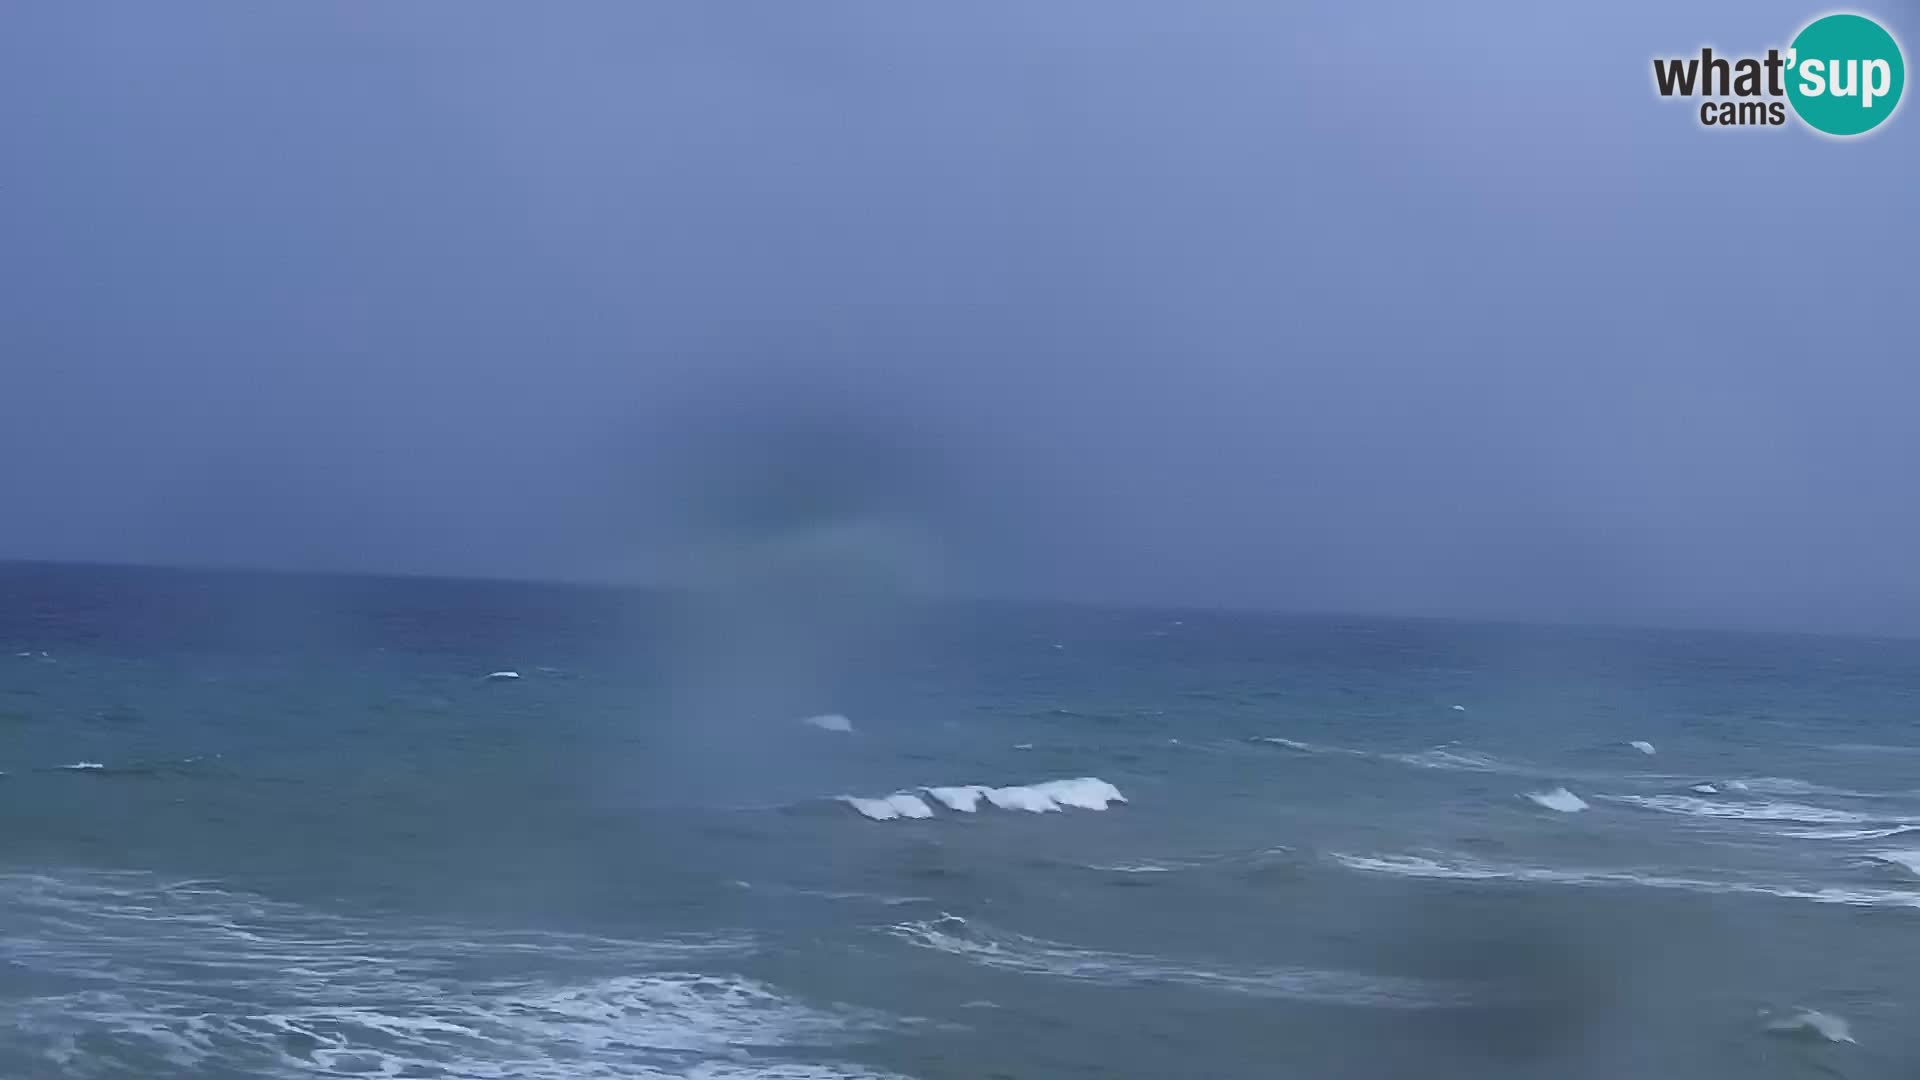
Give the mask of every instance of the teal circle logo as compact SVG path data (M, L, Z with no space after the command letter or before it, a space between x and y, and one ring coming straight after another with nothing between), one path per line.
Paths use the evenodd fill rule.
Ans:
M1787 94L1795 112L1809 126L1825 134L1844 137L1863 134L1884 122L1896 109L1904 87L1904 61L1897 42L1887 30L1869 18L1853 14L1833 14L1814 21L1799 32L1789 49Z

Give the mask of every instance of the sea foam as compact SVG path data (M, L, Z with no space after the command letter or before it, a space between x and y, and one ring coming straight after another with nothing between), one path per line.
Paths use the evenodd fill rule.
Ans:
M932 786L921 789L941 806L960 813L976 813L983 803L1001 809L1040 813L1057 812L1067 809L1104 810L1114 803L1128 800L1114 785L1094 776L1011 786L966 785ZM914 792L898 792L881 798L839 797L862 814L875 820L889 820L902 817L923 818L934 816L931 808Z
M1920 849L1905 849L1874 852L1869 857L1881 863L1902 868L1910 874L1920 878Z
M1843 1018L1815 1010L1802 1010L1791 1015L1775 1019L1766 1023L1766 1030L1770 1033L1784 1036L1810 1038L1835 1043L1855 1043L1856 1039L1852 1035L1848 1024Z
M826 731L842 733L849 733L853 731L853 726L849 718L840 714L822 714L805 718L801 723Z
M868 818L881 821L902 818L925 819L933 816L932 810L917 796L911 793L900 792L876 798L865 798L853 796L840 796L841 800Z
M77 1046L118 1075L243 1075L275 1080L316 1076L456 1076L472 1080L664 1080L668 1078L822 1080L880 1075L869 1069L834 1063L835 1048L912 1023L868 1011L802 1001L763 981L687 970L752 947L740 940L630 941L583 935L345 916L191 882L169 883L142 873L0 874L0 923L8 928L10 963L49 992L10 1005L8 1022L35 1037L24 1045L44 1058L21 1070L36 1075L70 1075Z
M1573 813L1583 811L1589 808L1589 804L1563 786L1544 792L1526 793L1525 798L1541 807L1563 813Z

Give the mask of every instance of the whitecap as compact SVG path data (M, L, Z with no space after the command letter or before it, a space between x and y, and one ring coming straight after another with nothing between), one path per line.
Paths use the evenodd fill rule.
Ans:
M1900 867L1913 876L1920 877L1920 849L1905 849L1903 850L1892 850L1870 853L1868 857L1884 864Z
M103 763L87 761L81 761L58 767L63 770L80 771L103 770L105 767Z
M1589 804L1563 786L1545 792L1527 793L1524 797L1530 801L1547 809L1565 813L1573 813L1583 811L1589 808Z
M1772 1034L1816 1039L1834 1043L1856 1043L1847 1022L1839 1017L1815 1010L1802 1010L1789 1016L1775 1019L1766 1023L1766 1030Z
M968 813L974 813L987 789L983 787L972 785L946 787L930 787L924 790L938 801L952 810Z
M1100 811L1127 800L1117 787L1095 776L1010 786L966 785L929 786L921 789L943 806L962 813L975 813L982 801L1001 809L1041 813L1059 812L1068 808ZM913 793L901 792L876 799L840 796L842 800L874 820L889 820L900 817L924 818L933 816L930 808Z
M849 733L853 731L853 726L849 718L841 714L822 714L805 718L801 723L826 731L842 733Z
M1697 793L1710 795L1719 794L1719 789L1713 783L1700 783L1691 786L1689 790Z
M483 677L488 681L505 681L518 680L522 676L516 671L506 670L492 672Z
M1003 788L982 788L981 792L991 804L1002 809L1015 809L1038 813L1057 811L1062 808L1053 800L1033 787L1014 786Z
M922 819L933 817L932 811L920 798L910 793L900 792L877 798L864 798L853 796L840 796L840 799L868 818L881 821L902 818Z
M1467 711L1466 707L1462 704L1455 704L1451 706L1451 711L1460 711L1462 712Z
M1034 786L1061 805L1091 810L1105 810L1111 803L1128 801L1114 785L1098 778L1085 777L1081 778L1050 781Z
M1650 742L1643 740L1634 740L1626 744L1645 755L1653 756L1657 752L1655 746Z

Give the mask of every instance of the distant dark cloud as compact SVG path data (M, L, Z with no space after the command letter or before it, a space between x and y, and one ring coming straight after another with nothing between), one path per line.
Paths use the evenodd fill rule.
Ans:
M1843 145L1795 131L1709 133L1647 85L1652 55L1776 45L1815 12L1784 2L1674 7L1627 5L987 5L933 10L821 4L753 12L589 4L535 13L503 5L280 9L194 3L96 18L56 4L10 10L0 40L0 357L0 555L626 579L670 574L724 506L902 513L938 539L949 582L964 588L1127 601L1920 630L1920 503L1905 495L1920 449L1910 296L1920 227L1912 105L1884 133ZM1886 13L1909 42L1919 39L1910 6Z

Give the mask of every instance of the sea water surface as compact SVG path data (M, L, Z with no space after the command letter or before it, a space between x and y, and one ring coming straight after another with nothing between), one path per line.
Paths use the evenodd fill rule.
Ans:
M1692 1077L1913 1076L1920 1047L1920 643L1910 641L986 605L918 608L883 634L806 658L654 593L490 583L14 565L0 577L0 1077L855 1078Z

